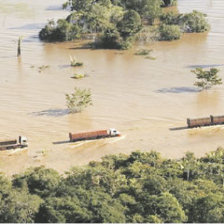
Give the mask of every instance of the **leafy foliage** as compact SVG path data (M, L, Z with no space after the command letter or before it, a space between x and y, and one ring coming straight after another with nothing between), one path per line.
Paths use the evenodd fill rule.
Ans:
M138 222L147 223L181 223L185 222L194 223L224 223L224 187L224 174L224 148L219 148L214 152L209 153L201 158L196 158L193 153L188 152L183 158L178 160L164 159L156 151L146 152L135 151L129 155L110 155L103 157L101 162L90 162L89 165L82 167L75 167L61 177L56 171L42 167L30 168L24 174L14 175L11 181L2 175L0 177L0 222L22 222L55 223L59 222L68 223L88 223L92 222L99 223L134 223Z
M215 68L211 68L209 71L205 71L201 68L195 68L197 69L190 71L195 74L196 74L196 78L200 81L196 81L194 84L194 85L203 89L207 89L210 88L215 85L220 85L222 84L222 80L218 75L219 70Z
M179 26L175 25L168 25L162 24L164 25L161 25L159 29L160 35L159 39L162 40L166 40L170 41L173 40L180 39L181 35L182 34Z
M70 94L66 94L66 100L67 106L70 112L73 113L80 112L85 108L90 105L92 105L92 102L91 93L90 89L85 89L75 88L74 92L69 95Z
M202 13L195 10L191 13L184 14L180 22L182 27L185 33L186 32L204 32L208 30L209 30L210 27L207 22L205 18L205 14Z
M130 47L135 39L142 34L146 36L150 36L152 39L156 39L158 35L155 34L152 30L157 28L159 22L160 25L158 31L160 34L160 39L165 40L170 40L179 39L181 36L180 32L202 32L207 31L209 27L204 14L194 10L192 13L180 14L172 12L163 12L162 7L166 7L174 4L175 0L96 0L69 0L63 4L63 8L70 8L72 12L66 19L59 19L57 22L51 21L40 31L39 36L41 40L50 41L68 41L88 37L88 33L95 40L92 46L96 48L122 49L126 49ZM153 27L153 29L143 29L143 27Z

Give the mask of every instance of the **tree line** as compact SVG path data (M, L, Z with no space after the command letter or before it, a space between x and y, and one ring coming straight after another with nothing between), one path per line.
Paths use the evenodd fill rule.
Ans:
M162 8L172 5L176 1L168 0L68 0L62 7L71 9L71 14L65 19L60 19L56 22L52 20L40 31L39 36L41 40L52 42L53 41L70 41L76 39L80 39L84 37L88 34L92 34L95 38L95 41L92 46L94 47L107 48L126 49L130 47L140 33L145 32L145 27L155 27L149 31L153 37L159 40L169 40L180 39L182 32L203 32L208 30L209 26L205 18L206 15L197 11L190 13L183 14L171 12L165 12Z
M224 148L219 148L215 151L207 154L200 158L195 158L194 154L189 152L182 158L178 160L162 158L160 154L154 151L148 152L135 151L129 155L121 154L104 156L100 162L91 161L88 165L80 167L74 167L63 175L61 175L53 169L50 169L42 167L30 168L22 174L15 175L10 179L1 174L0 179L0 222L17 223L17 222L26 223L38 222L39 223L56 223L60 222L65 223L92 223L137 223L141 222L156 223L180 223L184 222L193 223L224 223Z

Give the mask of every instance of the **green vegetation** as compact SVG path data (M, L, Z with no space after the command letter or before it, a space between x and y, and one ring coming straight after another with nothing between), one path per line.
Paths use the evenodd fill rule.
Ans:
M82 110L90 105L92 105L92 102L91 93L90 89L85 89L75 88L74 92L69 95L70 94L66 94L66 103L68 108L71 114L72 113L81 112Z
M159 153L154 151L148 152L134 152L129 155L110 155L103 157L101 162L90 162L89 165L81 167L73 167L70 171L63 175L59 175L55 170L42 167L32 168L28 169L25 173L16 175L9 180L2 174L0 176L0 222L23 222L54 223L58 222L67 223L134 223L138 222L147 223L223 223L224 221L224 149L219 148L214 152L210 153L201 158L195 158L193 153L188 153L182 158L178 160L162 158Z
M181 21L180 21L183 28L184 32L204 32L208 30L209 30L209 26L206 20L205 19L205 15L202 13L194 10L192 13L188 13L183 15Z
M76 58L71 56L70 57L70 65L73 67L78 67L83 66L83 63L81 62L76 61Z
M40 73L49 68L51 66L47 65L42 65L37 67L37 71ZM31 65L30 68L35 68L35 65Z
M145 56L149 55L150 52L152 52L152 50L146 49L142 49L138 50L135 54L135 55L140 56Z
M215 85L220 85L222 84L222 80L218 75L219 70L215 68L210 68L210 70L209 71L205 71L201 68L195 68L197 69L190 71L195 74L196 74L196 78L200 81L196 81L194 84L194 85L203 89L207 89L210 88Z
M162 40L175 40L180 39L181 35L182 34L179 26L175 25L166 25L164 24L159 27L160 35L159 39Z
M171 40L178 39L181 37L181 33L203 32L208 31L210 27L205 18L206 15L200 12L194 10L192 13L180 14L172 12L169 12L161 14L160 19L160 20L162 24L160 27L160 40Z
M86 75L81 73L78 73L74 74L75 75L71 78L77 79L81 79L85 77L86 77Z
M135 55L140 56L146 56L145 59L155 60L156 58L150 55L149 54L153 51L150 49L142 49L138 50L136 53L135 51Z
M69 0L63 4L63 8L71 8L71 14L65 19L60 19L56 22L51 20L40 32L39 35L40 39L46 41L68 41L76 39L85 38L89 34L93 35L95 42L91 45L95 48L122 49L128 49L142 32L145 34L146 30L149 32L155 29L161 34L157 36L159 40L173 40L181 38L181 32L203 32L208 30L209 26L205 18L205 15L199 12L195 11L185 14L176 14L172 12L163 13L163 8L172 5L176 1L168 0L97 0ZM145 27L153 27L154 29L145 29ZM152 36L155 34L153 33L148 36Z

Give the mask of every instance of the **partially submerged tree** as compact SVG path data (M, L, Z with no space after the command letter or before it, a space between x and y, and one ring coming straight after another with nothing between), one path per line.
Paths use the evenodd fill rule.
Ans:
M179 26L175 25L166 25L164 24L159 27L159 31L160 37L159 35L159 40L164 40L169 41L173 40L180 39L180 38L182 34Z
M72 113L81 112L83 109L90 105L92 105L92 102L91 93L90 89L85 89L75 88L75 91L69 95L70 94L66 94L66 103L68 108L71 114Z
M219 70L216 68L210 68L210 70L206 71L205 71L201 68L195 68L197 69L190 71L195 74L196 74L196 78L200 81L197 81L193 84L196 86L203 89L207 89L210 88L215 85L219 85L222 84L222 80L218 75Z
M21 35L18 39L17 53L17 57L19 57L21 54L21 43L23 38L22 37Z

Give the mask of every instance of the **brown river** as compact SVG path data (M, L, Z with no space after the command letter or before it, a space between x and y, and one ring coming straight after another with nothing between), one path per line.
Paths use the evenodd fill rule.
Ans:
M154 150L158 151L164 156L171 158L179 158L187 151L193 151L196 156L200 156L219 147L224 145L224 126L215 126L202 128L175 130L170 129L186 126L186 117L192 118L224 114L224 90L223 85L199 93L194 86L195 75L190 72L194 67L201 66L205 68L216 67L220 69L220 75L224 80L224 0L178 0L178 11L183 12L189 12L196 9L207 13L211 29L209 33L203 34L185 34L180 41L166 42L156 42L127 51L81 49L79 43L66 43L48 44L40 42L38 38L38 32L46 23L48 19L65 17L69 13L60 9L64 0L19 0L0 0L0 131L1 139L16 138L21 134L28 138L29 145L28 149L4 152L0 152L0 170L9 175L20 172L31 166L44 165L62 172L73 166L86 164L92 160L98 160L104 155L116 153L129 153L135 150L149 151ZM67 114L65 98L65 94L73 91L74 87L91 88L94 104L79 114ZM81 142L58 144L68 140L68 133L111 128L112 126L122 132L122 137ZM157 60L151 60L144 57L134 55L135 51L141 48L153 49L152 55ZM71 68L69 58L70 54L85 64L82 68ZM18 36L23 36L22 45L22 55L19 60L16 56ZM75 80L70 77L77 72L88 74L87 78L80 80ZM49 67L39 72L38 66L48 65Z

